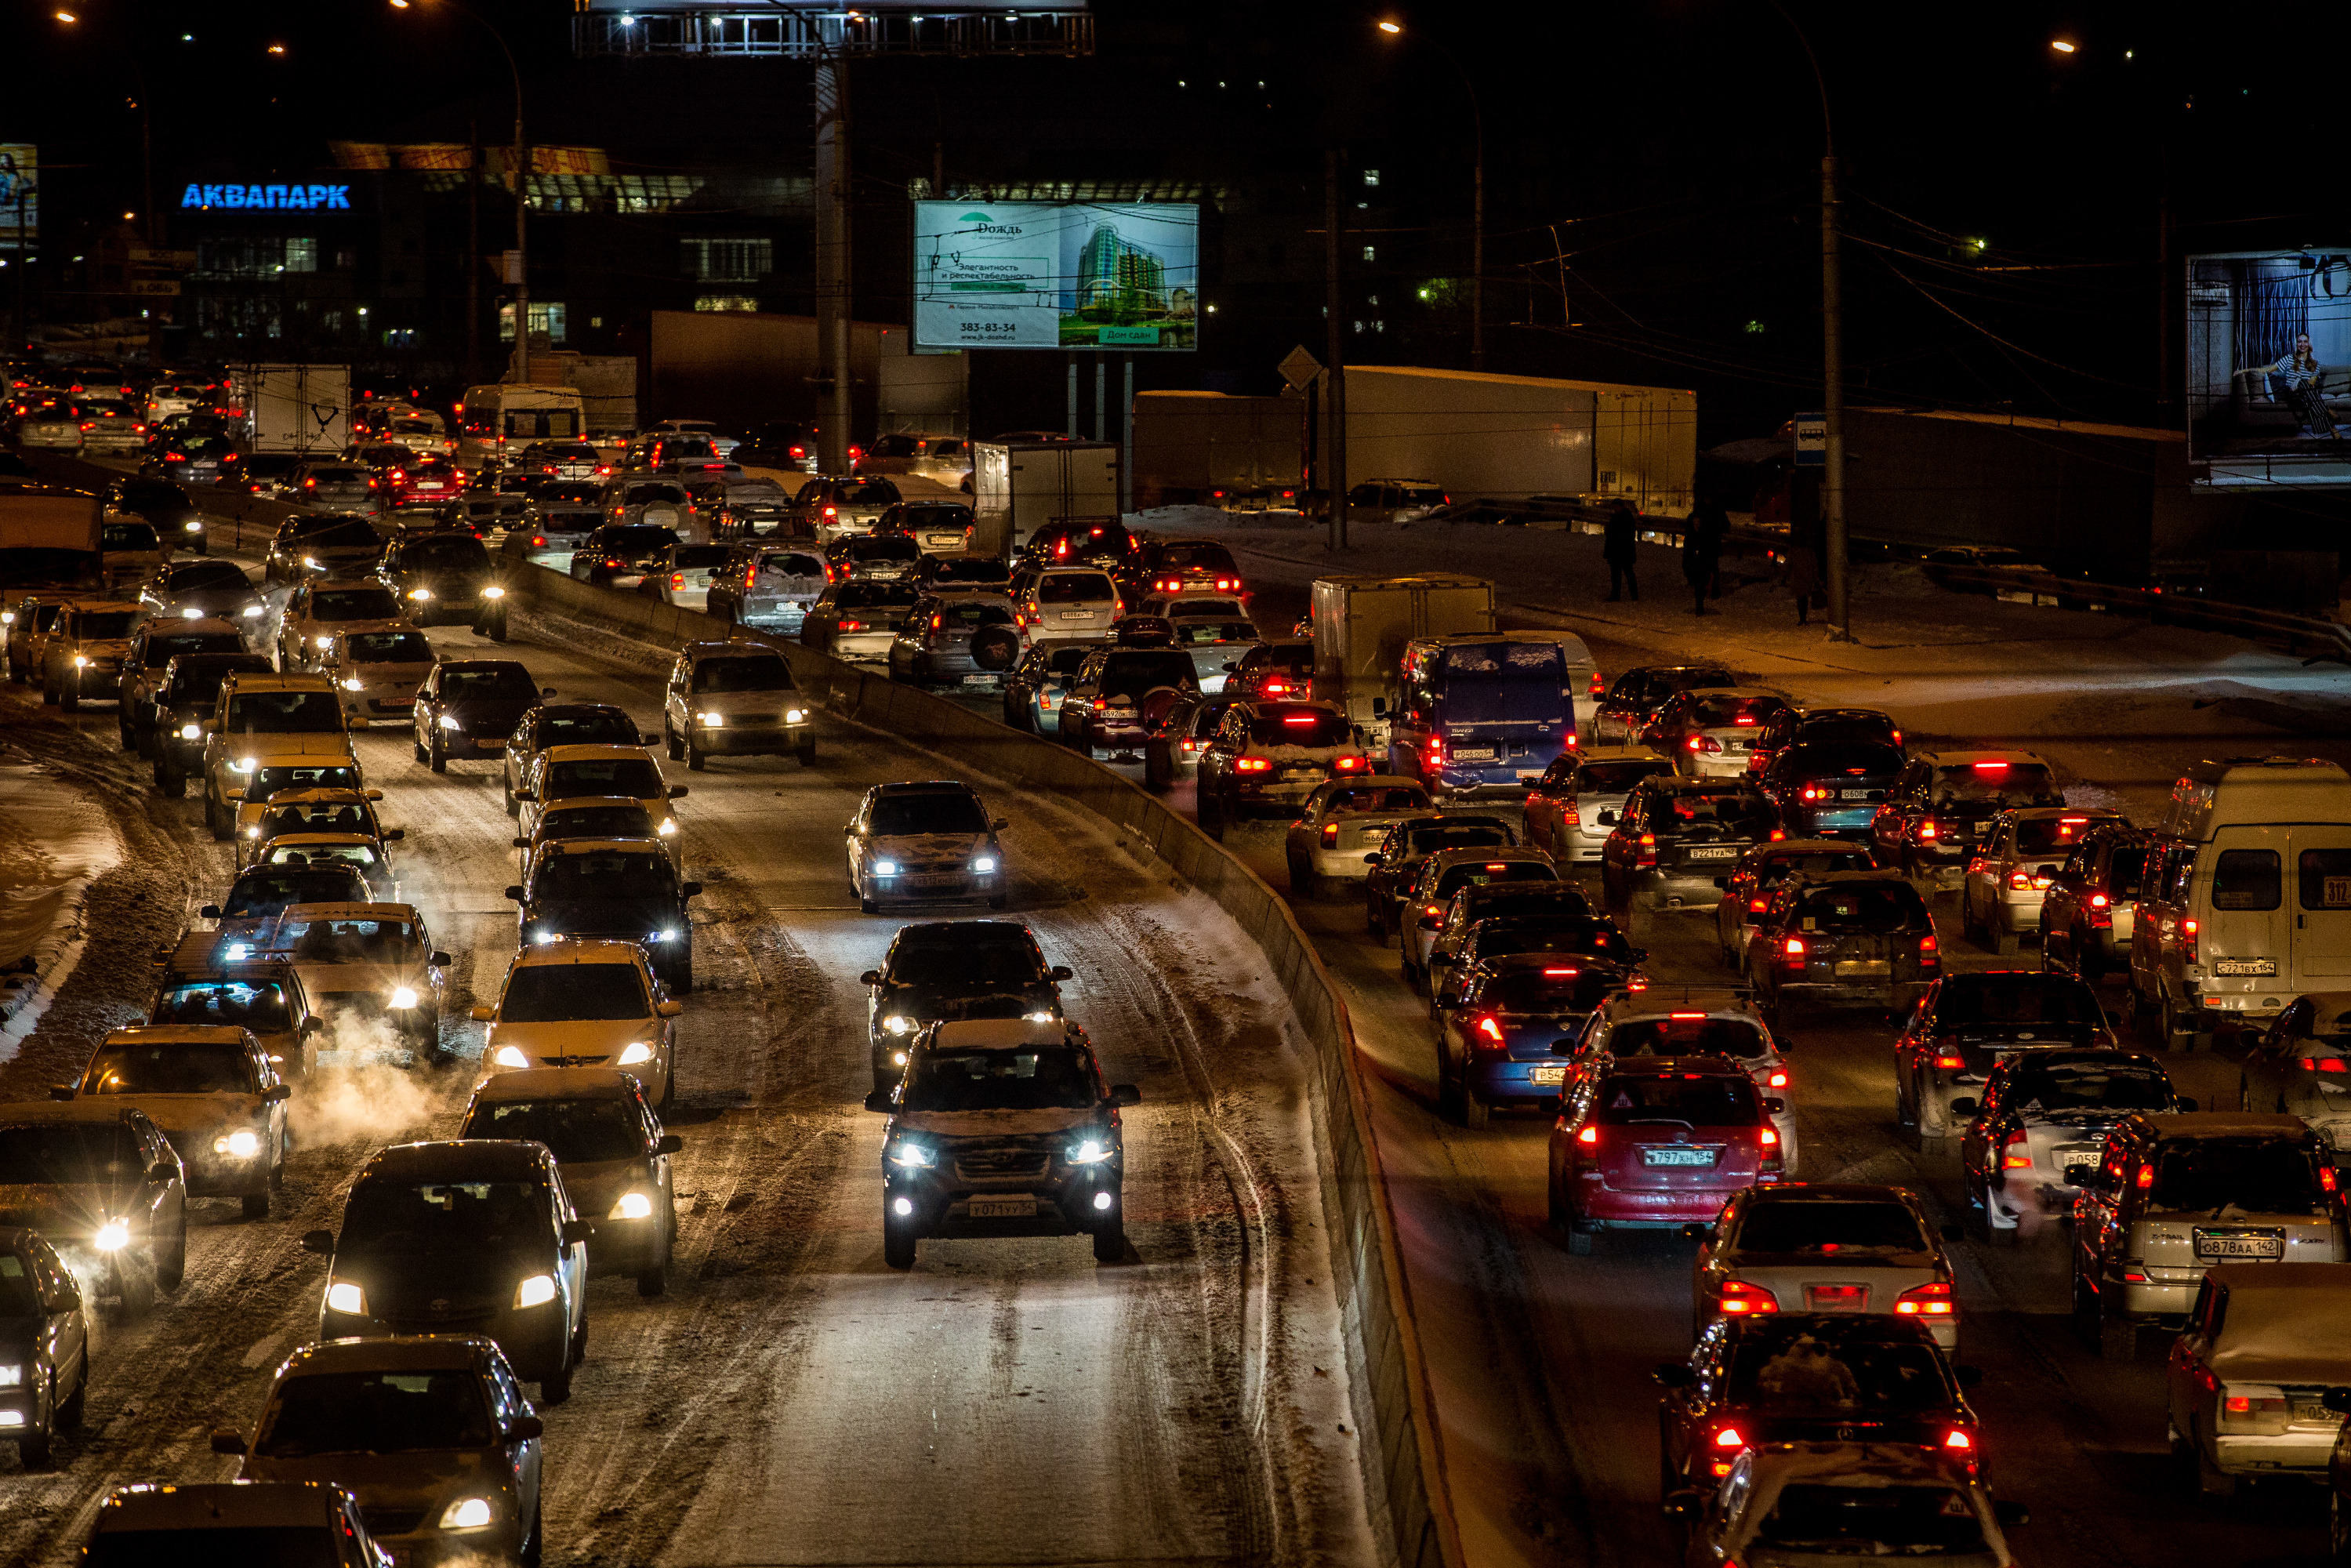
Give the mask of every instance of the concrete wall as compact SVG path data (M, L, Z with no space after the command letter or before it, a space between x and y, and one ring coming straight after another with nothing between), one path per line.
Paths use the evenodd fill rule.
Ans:
M1347 1335L1366 1490L1402 1568L1457 1568L1463 1559L1441 1471L1442 1464L1416 1326L1348 1014L1335 986L1284 901L1243 864L1161 800L1102 766L935 697L781 639L760 636L784 653L801 687L826 709L947 755L1021 788L1081 806L1215 901L1259 946L1289 1000L1313 1055L1309 1093L1333 1254L1332 1263ZM536 567L519 573L510 585L523 601L569 616L616 623L664 644L729 634L723 622L644 598L590 587Z

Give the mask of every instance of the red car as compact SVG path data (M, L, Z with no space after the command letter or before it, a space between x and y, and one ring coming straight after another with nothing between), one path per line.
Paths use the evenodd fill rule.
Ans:
M1712 1221L1730 1195L1752 1186L1780 1182L1785 1174L1782 1145L1771 1118L1784 1103L1761 1093L1744 1067L1723 1057L1688 1056L1606 1061L1575 1089L1551 1134L1548 1201L1552 1224L1565 1234L1572 1254L1593 1254L1601 1232L1613 1229L1673 1229Z
M465 490L468 478L466 472L439 455L425 454L402 465L392 468L386 476L397 504L454 499Z

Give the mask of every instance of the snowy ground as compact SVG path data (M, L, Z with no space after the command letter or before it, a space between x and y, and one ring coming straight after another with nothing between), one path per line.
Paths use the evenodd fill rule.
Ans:
M0 1061L11 1057L78 962L85 946L84 899L90 882L117 866L122 848L104 811L65 779L28 764L0 763Z

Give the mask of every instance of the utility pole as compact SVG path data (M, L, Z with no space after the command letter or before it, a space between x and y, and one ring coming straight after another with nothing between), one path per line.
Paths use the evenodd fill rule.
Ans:
M846 475L851 417L849 155L849 83L846 57L826 45L822 29L841 24L811 16L807 22L817 46L814 85L815 134L814 170L816 305L820 382L827 391L819 430L820 469L829 475Z
M465 255L466 278L466 378L468 386L479 383L481 372L479 347L481 255L480 246L480 168L483 157L477 119L469 116L468 210L468 235Z
M1845 506L1841 286L1839 229L1838 162L1832 150L1822 159L1822 254L1825 464L1823 490L1825 535L1827 614L1833 641L1850 641L1848 537Z
M532 160L524 127L520 82L517 70L516 83L516 119L515 122L516 166L515 173L516 268L512 282L515 287L516 354L515 375L517 383L530 382L529 289L528 280L527 220L527 189Z
M1328 444L1325 482L1329 510L1329 548L1334 552L1346 549L1346 445L1343 305L1341 285L1341 152L1334 148L1326 152L1326 373L1329 390L1323 414Z

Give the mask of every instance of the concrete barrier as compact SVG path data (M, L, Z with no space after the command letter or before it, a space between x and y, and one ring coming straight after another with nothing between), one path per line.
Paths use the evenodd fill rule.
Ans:
M508 587L522 601L572 618L617 625L664 644L737 636L772 645L784 654L803 691L831 712L969 762L974 768L1086 809L1216 902L1261 950L1312 1049L1313 1076L1308 1087L1326 1215L1332 1218L1332 1273L1346 1329L1364 1484L1403 1568L1458 1568L1462 1561L1416 1324L1348 1012L1339 992L1285 901L1234 856L1151 793L1077 753L798 644L643 597L592 588L542 567L516 573Z

